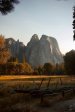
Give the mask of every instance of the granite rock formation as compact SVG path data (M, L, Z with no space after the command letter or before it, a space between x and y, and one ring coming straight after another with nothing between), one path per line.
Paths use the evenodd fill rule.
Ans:
M55 38L44 35L41 35L43 36L39 39L37 34L34 34L31 39L28 43L26 47L21 41L20 43L18 39L16 42L13 38L10 38L6 39L6 43L9 48L9 49L11 53L12 57L17 57L20 63L21 62L22 62L25 57L26 60L31 66L36 67L42 65L46 64L44 63L49 63L49 62L53 64L60 63L64 62L63 61L63 57L59 49L59 47L56 39Z
M25 46L21 41L20 43L18 39L16 42L13 38L10 38L6 39L6 44L9 49L10 52L12 57L14 57L18 59L20 63L21 62L22 62L25 56Z
M41 39L39 39L37 34L34 34L31 39L29 43L27 44L26 49L26 53L25 51L26 58L29 64L33 66L34 67L36 67L40 65L44 65L45 63L49 63L49 62L53 64L60 63L64 62L63 61L63 57L59 49L59 47L56 39L55 38L44 35L42 35Z

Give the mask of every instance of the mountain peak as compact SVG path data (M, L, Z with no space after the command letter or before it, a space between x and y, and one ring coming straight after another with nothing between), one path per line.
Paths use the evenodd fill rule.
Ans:
M33 66L34 67L41 65L43 65L48 62L53 63L51 64L62 63L63 62L63 58L59 48L57 40L53 37L48 36L46 35L42 35L40 41L39 39L37 35L38 34L34 34L32 37L30 42L28 43L30 44L27 44L26 54L26 58L29 64Z
M31 41L38 41L39 39L37 34L35 34L31 37Z

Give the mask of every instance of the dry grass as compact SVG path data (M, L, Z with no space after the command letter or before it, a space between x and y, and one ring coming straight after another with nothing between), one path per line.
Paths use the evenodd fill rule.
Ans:
M63 100L69 100L67 99L72 98L72 95L74 96L74 94L67 94L67 96L66 94L64 98L60 95L53 97L55 96L51 96L45 97L43 101L41 102L40 98L37 99L33 98L28 94L19 93L15 93L14 90L16 88L21 88L32 87L30 88L34 87L33 88L35 87L35 82L33 85L33 81L29 81L28 79L28 81L24 79L24 80L18 76L13 76L15 80L11 80L12 76L8 77L10 76L1 76L0 79L0 112L7 112L5 111L10 112L45 112L45 109L43 108L48 108L50 110L51 107L56 103L61 101L61 100L65 101ZM60 84L60 79L59 81L56 77L55 82L53 78L51 81L51 83L50 87L54 86L53 83L54 85L57 81L58 80ZM46 87L47 83L47 79L43 84L43 87ZM36 85L36 86L41 82L38 80L36 81L35 79ZM70 82L70 78L68 78L67 83L71 84ZM65 85L66 80L63 76L64 83ZM74 80L75 78L73 78L73 82Z
M51 75L53 76L41 75L42 76L38 75L29 75L31 76L25 75L2 75L1 77L0 75L0 80L17 80L28 79L32 79L30 78L35 79L47 78L51 78L49 77L54 78L58 78L61 77L59 78L69 77L66 75L57 76L55 75L56 76Z

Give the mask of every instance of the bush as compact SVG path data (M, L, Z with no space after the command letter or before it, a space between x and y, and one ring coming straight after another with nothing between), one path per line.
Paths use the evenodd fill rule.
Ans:
M52 69L53 67L51 63L45 63L43 67L44 74L50 75L51 73L52 75Z
M2 75L6 74L4 75L9 75L7 74L12 75L26 74L31 74L33 71L30 65L26 63L25 64L21 63L11 62L9 62L5 64L0 64L0 74Z

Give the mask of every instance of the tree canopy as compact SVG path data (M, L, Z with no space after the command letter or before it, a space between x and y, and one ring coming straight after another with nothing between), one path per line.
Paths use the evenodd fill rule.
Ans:
M14 5L19 3L19 0L0 0L0 12L5 15L11 12L12 10L13 12L14 6Z
M75 41L75 5L73 8L73 22L72 26L73 24L73 30L74 28L73 32L74 32L73 38Z
M52 64L50 63L45 63L43 67L44 71L44 73L48 75L52 73Z
M0 64L6 63L10 56L10 54L7 48L6 48L4 36L0 35Z
M71 75L75 75L75 50L71 50L70 52L66 53L66 55L64 57L64 62L65 70L68 75L71 74Z

